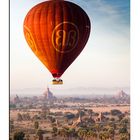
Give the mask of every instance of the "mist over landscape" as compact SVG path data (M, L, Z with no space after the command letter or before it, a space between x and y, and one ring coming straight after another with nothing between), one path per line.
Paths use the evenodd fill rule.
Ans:
M97 96L102 95L114 95L121 90L123 90L126 94L130 94L130 88L128 87L121 87L107 88L91 87L82 87L66 88L61 88L60 86L56 87L52 86L54 87L49 87L52 92L53 92L54 96L59 97L80 97L84 98L84 97L88 98ZM43 94L45 92L46 88L26 88L22 89L12 89L10 94L12 95L10 96L16 95L16 94L20 96L39 96Z

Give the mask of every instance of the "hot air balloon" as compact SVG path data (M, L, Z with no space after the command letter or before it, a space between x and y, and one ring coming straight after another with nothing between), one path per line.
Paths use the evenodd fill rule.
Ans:
M90 21L88 16L84 10L82 8L75 4L71 2L60 0L49 0L51 1L46 1L38 4L31 9L27 14L24 20L23 31L24 29L24 35L27 42L29 46L34 53L50 72L54 78L55 79L51 82L54 84L62 84L63 82L60 78L65 71L71 64L81 52L85 46L88 40L90 32Z

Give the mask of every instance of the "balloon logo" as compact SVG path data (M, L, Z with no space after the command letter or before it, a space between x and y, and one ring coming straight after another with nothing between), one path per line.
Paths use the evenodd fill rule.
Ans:
M73 50L76 46L78 42L79 36L79 32L78 28L74 23L68 22L63 22L56 26L52 34L52 43L54 47L56 50L57 51L61 53L67 53ZM62 26L66 26L70 27L65 29L67 30L61 29L64 27Z
M69 67L82 51L84 48L88 40L90 32L90 20L88 16L84 10L80 7L74 3L62 0L49 0L51 1L46 1L38 4L29 10L24 20L23 29L25 38L29 46L38 59L41 61L50 72L54 78L53 83L54 84L62 84L63 82L60 78L65 71Z
M25 37L27 41L33 52L38 51L36 49L36 45L32 35L29 29L25 26L24 25L25 33Z

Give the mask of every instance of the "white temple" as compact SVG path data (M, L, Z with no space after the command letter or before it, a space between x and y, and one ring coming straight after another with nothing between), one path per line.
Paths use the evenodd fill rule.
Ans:
M48 87L47 90L43 93L44 99L54 99L55 97L54 98L53 94L49 89Z

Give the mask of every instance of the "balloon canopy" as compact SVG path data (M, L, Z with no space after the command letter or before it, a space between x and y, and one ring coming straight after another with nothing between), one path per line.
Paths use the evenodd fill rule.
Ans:
M81 52L85 46L89 37L90 31L90 21L87 14L85 12L82 8L75 4L67 1L59 0L49 0L51 1L46 1L39 4L38 4L31 9L27 14L24 21L24 27L23 29L25 38L29 46L32 50L34 53L47 68L55 79L59 79L61 76ZM62 79L58 81L54 80L53 83L62 83Z

